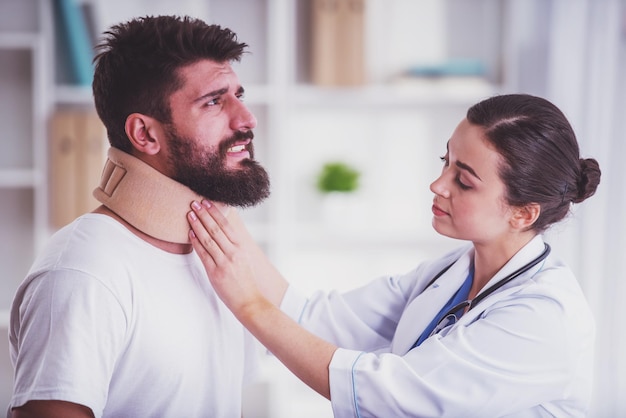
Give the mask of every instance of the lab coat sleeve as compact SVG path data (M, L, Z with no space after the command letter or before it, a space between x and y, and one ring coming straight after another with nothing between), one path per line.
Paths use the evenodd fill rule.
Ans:
M398 277L382 277L361 288L345 293L334 291L328 293L316 292L309 298L305 298L293 288L289 287L281 304L281 310L316 335L340 347L358 350L375 351L388 347L394 334L398 322L409 298L411 289L415 288L415 271Z
M425 288L436 273L467 251L467 247L461 247L436 260L422 263L414 269L404 274L380 277L361 287L344 293L333 291L329 293L316 292L309 298L303 297L292 285L288 288L279 308L289 316L314 334L340 347L362 351L386 351L395 335L397 326L408 302Z

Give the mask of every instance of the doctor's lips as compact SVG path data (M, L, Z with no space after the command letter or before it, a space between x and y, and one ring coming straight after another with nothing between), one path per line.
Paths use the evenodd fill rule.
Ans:
M433 214L436 216L446 216L449 214L443 210L435 204L433 204L432 209Z

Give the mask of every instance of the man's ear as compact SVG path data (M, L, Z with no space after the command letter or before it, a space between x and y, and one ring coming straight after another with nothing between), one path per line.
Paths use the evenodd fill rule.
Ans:
M541 211L540 205L536 203L531 203L521 207L517 207L513 209L514 211L510 221L512 227L518 230L526 230L530 229L539 216Z
M127 117L125 125L125 131L130 142L137 150L148 155L156 155L160 150L162 145L161 140L162 131L160 123L155 119L139 113L132 113Z

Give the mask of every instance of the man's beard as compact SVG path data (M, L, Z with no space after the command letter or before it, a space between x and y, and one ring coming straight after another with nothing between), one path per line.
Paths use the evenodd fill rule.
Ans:
M170 163L175 171L173 179L186 186L209 200L243 208L256 205L269 196L270 192L270 184L269 177L266 171L254 158L252 141L246 147L250 154L250 158L240 161L239 167L232 169L226 167L227 150L236 142L253 138L253 131L237 132L231 137L221 142L217 148L205 150L198 147L193 139L180 136L172 126L169 130L171 155Z

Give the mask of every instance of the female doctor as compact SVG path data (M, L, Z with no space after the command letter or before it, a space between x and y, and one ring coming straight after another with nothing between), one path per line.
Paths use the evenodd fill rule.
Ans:
M565 116L550 101L527 95L505 95L489 98L471 107L446 144L441 175L433 183L432 225L439 234L470 242L438 259L422 263L406 275L383 277L348 293L315 294L307 299L298 294L264 258L236 217L229 222L213 204L194 202L188 216L192 245L203 261L212 285L237 318L281 361L304 382L331 401L335 417L566 417L585 416L590 400L595 323L573 272L552 254L541 233L567 215L572 203L579 203L594 194L601 176L597 160L580 158L577 140Z

